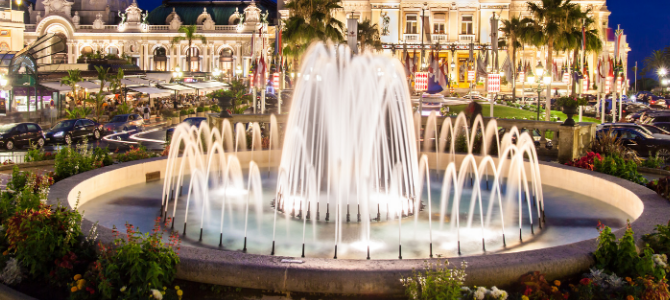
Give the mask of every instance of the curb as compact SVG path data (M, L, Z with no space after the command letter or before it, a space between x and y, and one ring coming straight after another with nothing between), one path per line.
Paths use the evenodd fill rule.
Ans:
M45 160L43 161L31 162L16 164L12 164L4 165L0 166L0 171L11 170L12 170L14 166L18 166L20 169L23 168L27 168L43 166L50 166L55 164L55 160Z
M665 170L661 169L654 168L638 167L638 171L641 172L653 174L658 175L666 176L670 176L670 171Z
M24 294L9 287L3 284L0 284L0 300L39 300L36 298L34 298Z

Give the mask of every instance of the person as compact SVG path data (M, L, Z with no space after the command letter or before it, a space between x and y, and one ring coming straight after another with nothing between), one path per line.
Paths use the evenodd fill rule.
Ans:
M150 121L150 108L148 102L144 107L143 109L144 117L145 122L149 123Z

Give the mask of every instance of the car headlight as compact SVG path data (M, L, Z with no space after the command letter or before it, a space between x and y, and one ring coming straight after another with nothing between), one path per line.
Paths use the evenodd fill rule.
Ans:
M62 137L64 135L64 131L61 131L56 133L52 136L55 137Z

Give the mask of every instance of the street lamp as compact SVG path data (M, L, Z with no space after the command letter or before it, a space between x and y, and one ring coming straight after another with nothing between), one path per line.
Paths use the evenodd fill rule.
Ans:
M241 75L242 71L242 70L240 65L237 65L236 72L235 70L237 77L238 81Z
M538 80L537 81L537 87L536 89L538 94L537 103L537 115L536 120L539 120L540 116L540 96L543 90L543 84L548 85L552 79L548 75L543 77L543 75L545 72L543 65L539 61L538 64L535 68L535 72L537 75ZM532 86L535 82L535 76L531 73L527 77L528 83Z
M664 87L667 83L665 77L667 74L667 70L663 67L658 70L658 74L661 79L662 89L662 93L664 93ZM666 81L665 83L663 82Z

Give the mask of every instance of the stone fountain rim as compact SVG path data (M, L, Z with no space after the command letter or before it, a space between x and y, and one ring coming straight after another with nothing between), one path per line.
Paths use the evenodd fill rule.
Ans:
M413 271L422 269L427 261L437 263L445 258L421 259L370 260L305 258L251 254L234 251L223 251L216 249L184 246L180 253L181 262L178 266L177 278L204 283L274 291L331 294L400 295L405 293L399 279L411 275ZM457 266L464 262L468 262L466 284L484 286L506 286L516 283L520 275L533 271L544 272L549 280L566 277L584 272L594 263L592 254L597 242L595 238L571 244L519 252L447 258L452 266ZM670 211L670 203L646 187L612 176L553 163L540 162L540 164L571 172L587 174L613 183L631 192L638 197L644 207L640 216L630 224L636 233L636 244L642 245L641 234L652 232L657 224L667 223L666 211ZM166 159L159 157L113 165L73 176L58 182L51 187L47 203L56 204L61 199L66 199L72 190L84 180L108 172L132 166ZM98 225L99 240L108 243L114 239L111 229ZM84 217L81 229L86 233L94 223ZM303 263L282 263L281 259L298 259ZM618 236L624 235L625 227L614 232ZM63 205L70 206L67 200Z

